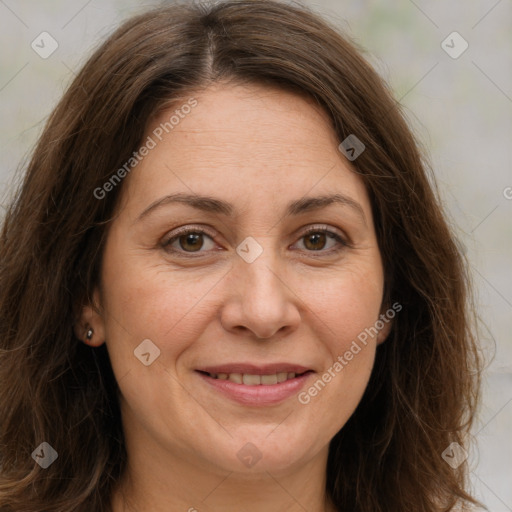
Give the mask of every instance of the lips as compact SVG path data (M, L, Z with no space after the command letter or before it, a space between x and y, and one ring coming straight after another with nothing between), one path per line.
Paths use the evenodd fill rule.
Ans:
M258 366L244 363L234 363L197 368L196 372L201 376L203 381L218 391L239 403L246 405L260 406L276 404L298 392L313 371L312 369L299 365L287 363L278 363Z

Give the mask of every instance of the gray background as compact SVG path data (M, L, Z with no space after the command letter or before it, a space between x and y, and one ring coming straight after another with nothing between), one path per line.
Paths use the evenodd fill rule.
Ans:
M428 1L399 0L385 4L377 1L303 0L306 4L332 20L368 50L366 57L391 86L435 171L445 206L472 266L480 314L487 325L482 342L489 354L496 352L485 373L484 402L474 431L479 448L470 455L472 468L471 479L476 493L492 512L512 511L512 329L512 226L512 125L512 0ZM113 0L0 0L0 184L2 209L8 200L12 179L18 179L23 163L40 133L46 119L75 73L96 45L125 18L157 3ZM60 46L50 57L43 59L31 47L31 42L43 31L48 31ZM441 42L454 31L458 31L470 46L455 60L442 49Z

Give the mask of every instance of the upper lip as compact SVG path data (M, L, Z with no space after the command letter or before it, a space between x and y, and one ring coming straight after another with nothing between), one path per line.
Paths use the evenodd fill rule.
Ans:
M300 374L312 370L310 368L295 364L283 362L284 363L276 363L260 365L256 365L248 363L233 363L211 366L206 366L198 368L196 370L213 374L225 373L230 374L236 373L254 375L269 375L286 372Z

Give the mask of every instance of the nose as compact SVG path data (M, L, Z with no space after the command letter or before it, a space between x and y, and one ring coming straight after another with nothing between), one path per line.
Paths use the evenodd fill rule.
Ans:
M293 288L289 272L285 272L284 263L279 262L271 248L267 246L256 260L249 263L239 256L235 256L235 261L226 283L227 297L221 312L221 323L227 331L237 333L245 331L260 339L270 338L277 333L291 333L297 328L301 320L300 309L300 300Z

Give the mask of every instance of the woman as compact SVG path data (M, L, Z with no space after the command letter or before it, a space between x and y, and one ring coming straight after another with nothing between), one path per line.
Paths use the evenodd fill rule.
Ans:
M88 60L51 116L37 146L20 189L5 218L1 239L0 511L63 511L285 510L377 512L463 510L475 501L467 491L467 438L479 396L479 361L467 270L442 211L416 143L388 89L347 38L305 8L264 0L223 2L216 5L172 5L147 12L125 22Z

